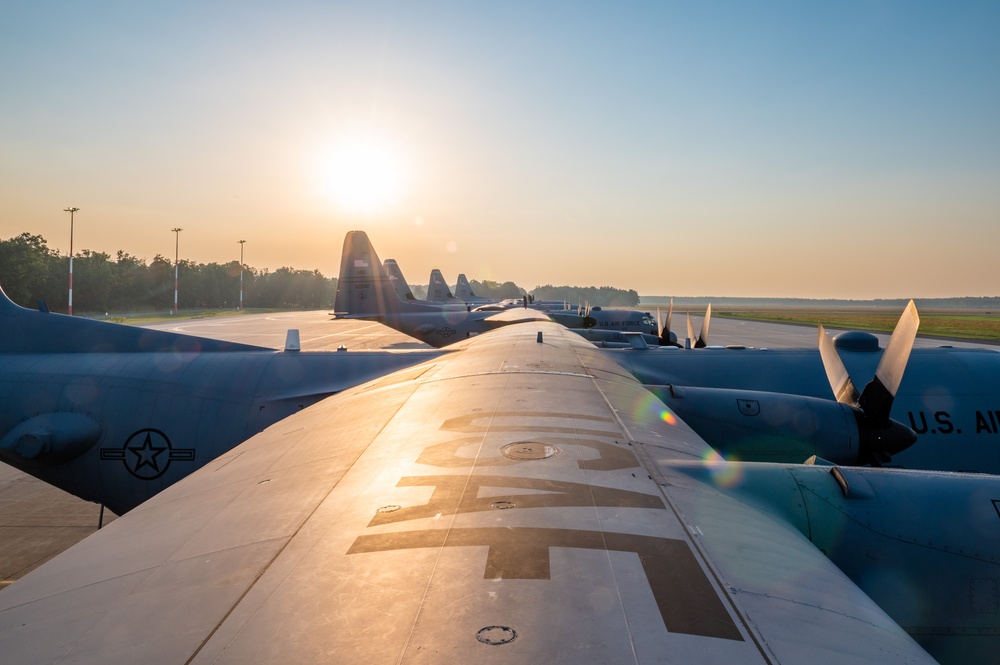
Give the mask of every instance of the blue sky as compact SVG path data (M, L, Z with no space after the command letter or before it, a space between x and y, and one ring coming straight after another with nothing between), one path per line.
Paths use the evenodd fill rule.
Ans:
M425 281L430 268L522 284L608 284L649 294L844 297L998 295L1000 221L1000 4L985 2L472 3L466 2L332 3L25 2L0 7L0 238L31 231L68 250L67 205L79 206L74 248L172 256L175 225L181 227L181 257L204 262L238 259L238 239L245 238L248 264L273 269L285 265L336 274L344 231L366 229L383 259L396 258L411 282ZM406 175L395 197L375 212L346 211L320 177L322 163L344 140L372 136L396 153Z

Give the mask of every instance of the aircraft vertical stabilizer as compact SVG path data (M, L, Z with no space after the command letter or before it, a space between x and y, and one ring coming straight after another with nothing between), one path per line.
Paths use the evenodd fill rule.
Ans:
M398 296L403 300L413 301L417 300L405 279L397 262L393 259L386 259L383 264L384 269Z
M427 298L428 302L441 303L453 303L455 298L447 284L447 283L439 269L433 269L430 274Z
M478 296L474 293L465 273L459 274L457 283L455 289L455 297L463 300L474 299L478 299Z
M0 353L28 353L151 352L165 351L180 352L213 351L261 351L262 347L112 323L24 308L11 301L0 288Z
M362 231L349 231L345 237L334 309L339 313L348 313L352 315L382 315L398 312L401 301L395 291L366 233Z

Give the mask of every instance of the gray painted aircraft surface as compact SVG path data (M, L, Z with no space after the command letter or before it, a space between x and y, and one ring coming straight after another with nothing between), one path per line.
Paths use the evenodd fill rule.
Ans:
M413 301L417 300L405 279L397 262L393 259L386 259L383 265L387 275L392 285L400 299L406 301Z
M276 423L0 592L0 651L9 662L295 662L410 663L442 662L651 663L988 663L999 650L997 501L1000 477L880 469L726 462L622 365L630 354L604 352L557 324L538 322L515 325L464 341L448 354L332 396ZM705 350L662 352L665 357L714 353Z
M587 329L606 330L643 333L655 337L660 333L655 319L648 313L629 309L607 309L599 307L593 307L558 310L547 312L552 320L573 329Z
M463 304L467 307L471 307L475 312L479 306L494 305L500 301L494 299L480 298L473 293L466 277L463 272L459 277L454 296L450 300L446 296L436 300L436 304L448 304L452 305ZM406 301L413 301L417 300L404 277L398 264L394 259L387 259L382 263L386 273L400 299ZM438 279L443 284L444 280L439 271L435 270L431 274L431 285ZM499 311L507 307L493 307L492 309L483 311ZM438 289L439 292L447 288L446 284L444 289ZM431 302L430 299L421 302Z
M452 304L459 303L464 306L466 304L455 297L439 269L432 269L429 278L427 297L428 302L443 304Z
M832 341L820 325L819 331L820 353L835 401L814 397L714 387L647 386L715 449L728 458L759 461L800 461L813 456L838 464L882 466L915 442L918 436L911 428L888 417L917 335L919 316L911 300L902 315L872 378L861 392L857 390Z
M345 238L335 304L337 315L344 318L359 318L377 321L437 348L452 344L460 340L509 324L516 319L501 316L505 313L471 311L464 303L449 304L401 299L366 234L361 231L349 231Z
M821 353L818 349L763 349L710 347L694 351L675 349L611 350L639 381L655 389L682 418L686 418L713 446L740 459L800 462L813 454L845 463L859 452L856 422L837 402ZM909 354L888 415L917 434L916 443L891 455L891 467L1000 474L1000 352L992 349L943 347L913 349ZM853 385L864 386L875 376L884 353L875 337L867 333L841 333L832 345ZM787 423L789 430L762 426L766 421ZM840 446L840 453L830 452Z
M497 302L497 300L478 296L474 293L468 279L464 273L459 273L454 292L455 297L469 304L485 304Z
M24 309L0 293L0 460L75 495L124 513L268 426L332 394L427 358L419 353L364 352L330 353L289 352Z

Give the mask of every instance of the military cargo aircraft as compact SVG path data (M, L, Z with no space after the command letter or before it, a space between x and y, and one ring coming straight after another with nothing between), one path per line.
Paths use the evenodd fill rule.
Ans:
M270 349L24 309L0 293L0 460L75 495L107 506L120 515L268 426L335 393L381 375L422 361L427 356L387 352L280 352Z
M801 461L813 456L838 464L881 466L917 441L917 435L909 426L888 418L920 325L915 304L911 300L899 321L872 379L861 393L857 391L832 341L820 325L820 350L835 401L818 397L712 387L647 386L690 425L718 452L728 458L755 461ZM732 412L734 403L739 415Z
M831 342L821 328L818 349L705 348L695 353L652 347L640 350L611 350L639 381L650 387L693 425L711 444L737 458L776 461L801 461L804 455L830 456L845 464L852 458L906 468L1000 474L1000 352L994 349L941 347L912 349L912 338L919 320L912 305L904 313L884 354L875 335L861 332L842 333ZM857 411L843 405L857 404L858 399L850 396L854 385L865 385L878 374L880 365L900 332L909 342L902 345L906 353L887 364L900 374L893 399L876 407L876 412L891 417L917 434L916 443L893 451L876 446L875 457L859 449L860 434L853 433L847 438L837 437L838 446L846 442L850 445L833 454L826 436L855 429ZM778 419L786 423L792 431L770 429Z
M832 466L726 462L626 368L630 354L605 352L553 322L514 325L457 343L449 353L321 400L267 428L0 592L0 652L8 663L124 662L615 663L989 663L1000 649L998 477ZM706 351L659 353L664 357L709 357Z

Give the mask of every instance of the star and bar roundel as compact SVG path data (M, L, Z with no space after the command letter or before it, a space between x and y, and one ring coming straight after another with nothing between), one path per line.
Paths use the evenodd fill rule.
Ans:
M195 461L195 448L174 448L167 437L161 430L146 428L137 431L130 436L122 448L101 448L100 453L100 460L120 460L131 475L142 480L154 480L165 474L172 461Z

